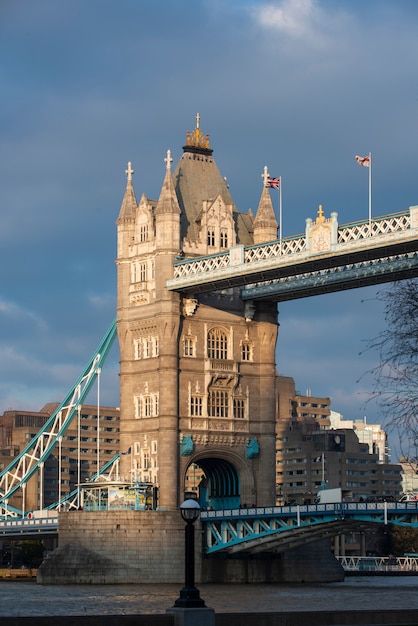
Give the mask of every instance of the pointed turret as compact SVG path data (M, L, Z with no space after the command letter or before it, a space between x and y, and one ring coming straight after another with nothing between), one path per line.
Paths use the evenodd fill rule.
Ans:
M132 182L132 176L134 172L131 162L129 162L127 170L125 170L127 177L127 184L118 218L116 222L118 230L118 259L123 258L127 253L128 247L134 238L135 228L135 220L137 205L135 194Z
M171 164L173 160L171 157L171 151L168 149L166 158L164 160L166 163L166 173L155 211L156 225L156 235L157 245L159 249L168 249L178 253L180 249L180 209L172 177L171 172Z
M262 177L264 180L264 185L254 223L254 244L264 243L265 242L277 240L278 223L276 219L273 206L267 184L269 177L266 165Z
M128 169L124 171L127 175L127 183L125 192L121 207L118 218L117 223L127 220L134 220L136 215L137 203L132 181L132 176L134 173L131 162L128 163Z

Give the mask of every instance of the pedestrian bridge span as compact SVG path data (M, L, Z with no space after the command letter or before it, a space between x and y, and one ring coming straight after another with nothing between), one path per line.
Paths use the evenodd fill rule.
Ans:
M320 206L316 220L307 219L305 233L261 244L248 246L237 245L224 252L197 258L178 258L174 265L174 277L167 281L167 288L191 296L201 293L241 286L241 297L245 300L287 301L324 293L329 293L413 277L418 274L418 206L412 206L407 210L370 219L339 225L337 212L326 219Z
M344 503L288 506L208 511L202 511L201 518L204 529L204 550L206 554L221 552L232 554L244 551L254 553L265 551L283 552L292 548L328 537L348 532L364 530L375 524L386 525L390 523L403 526L418 528L418 502L392 503L386 502L372 503L352 502Z

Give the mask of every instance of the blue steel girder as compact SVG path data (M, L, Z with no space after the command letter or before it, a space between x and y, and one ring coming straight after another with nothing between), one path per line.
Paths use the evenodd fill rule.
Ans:
M83 403L98 375L116 336L116 322L114 321L106 332L99 345L79 377L56 410L46 422L37 434L0 474L0 511L7 516L16 516L16 509L9 507L8 500L19 488L23 487L35 472L41 467L65 434L75 415L78 407Z
M418 528L418 503L344 503L261 508L253 509L237 509L226 511L202 511L201 518L204 529L204 550L206 554L222 551L226 553L272 551L279 552L326 537L356 530L363 530L376 524L383 525L390 523L410 527Z
M250 285L241 291L242 300L266 300L280 302L308 297L326 293L330 293L406 279L418 276L418 252L411 252L400 255L396 255L369 261L355 262L345 265L305 273L295 276L290 276Z

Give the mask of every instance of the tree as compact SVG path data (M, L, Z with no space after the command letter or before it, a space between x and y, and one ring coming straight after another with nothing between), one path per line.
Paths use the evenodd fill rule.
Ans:
M414 278L393 283L377 294L377 299L383 302L386 327L378 336L367 343L367 349L377 350L379 354L379 364L368 373L373 376L374 388L371 398L377 401L388 428L398 430L402 455L417 464L418 432L417 414L418 410L418 279Z

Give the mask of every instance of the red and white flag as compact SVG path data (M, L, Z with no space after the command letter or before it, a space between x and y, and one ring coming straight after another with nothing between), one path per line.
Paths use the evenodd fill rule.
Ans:
M356 155L355 158L357 162L360 166L369 167L370 167L371 159L371 157L369 156L363 157Z
M271 177L269 176L266 181L265 186L268 187L272 188L279 189L280 185L280 177Z

